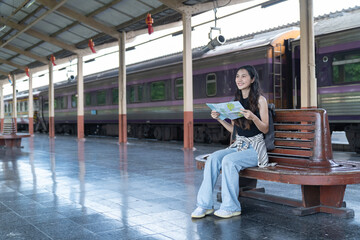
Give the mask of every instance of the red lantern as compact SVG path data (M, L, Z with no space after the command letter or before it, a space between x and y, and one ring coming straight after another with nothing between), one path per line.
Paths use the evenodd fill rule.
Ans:
M54 67L55 65L56 67L55 61L56 59L54 55L51 55L50 59Z
M152 26L153 22L154 22L153 19L152 17L151 19L151 15L152 14L148 13L145 21L148 26L148 33L150 34L154 32L154 30Z
M92 53L96 53L95 49L94 48L95 45L92 39L89 39L88 44L89 48L91 49Z
M25 70L26 75L29 77L30 77L29 73L29 69L30 68L26 67Z

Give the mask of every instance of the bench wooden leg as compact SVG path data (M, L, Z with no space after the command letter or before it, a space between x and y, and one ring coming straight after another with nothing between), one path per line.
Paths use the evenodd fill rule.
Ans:
M341 207L343 203L344 194L345 194L346 185L324 186L315 186L303 185L301 186L303 201L303 207L310 207L320 205L322 205L334 207Z
M343 201L346 185L325 186L317 186L301 185L302 193L302 205L304 206L294 209L293 212L297 215L302 216L316 213L321 212L332 214L345 218L350 218L354 217L354 210L345 208L346 205Z
M289 206L296 207L292 210L295 215L302 216L318 213L322 212L332 214L338 217L347 218L354 218L354 210L346 208L346 204L343 200L345 192L346 185L327 186L314 186L304 185L301 186L302 192L302 201L290 198L276 196L269 194L265 194L263 190L261 189L245 187L240 188L240 192L239 197L246 197L269 202L281 204ZM218 200L221 199L221 194L219 191L218 195Z

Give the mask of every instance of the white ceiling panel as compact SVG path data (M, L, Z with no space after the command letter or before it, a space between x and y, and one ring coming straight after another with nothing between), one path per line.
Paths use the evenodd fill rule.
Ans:
M16 68L12 66L5 64L1 64L0 66L0 70L8 72L15 70Z
M69 29L69 33L70 32L79 36L79 37L83 37L85 39L89 38L99 33L100 32L96 31L95 30L81 24L74 26L73 28Z
M60 13L52 13L50 14L44 18L44 22L45 21L49 23L53 24L61 28L64 28L72 23L73 23L74 20L69 17L65 16Z
M60 27L59 27L46 21L41 21L34 25L33 29L34 29L40 32L45 33L49 35L50 35L55 32L56 32L62 28Z
M133 17L136 17L141 15L145 12L148 12L152 10L153 9L146 5L145 5L138 1L128 0L124 0L117 4L112 7L120 12L128 14Z
M33 62L35 60L33 59L23 55L19 55L17 58L21 59L21 60L29 62Z
M84 40L86 38L82 37L81 37L72 33L68 31L66 32L64 32L58 35L56 38L61 40L67 43L68 44L75 44L79 42Z
M21 40L22 39L17 38L15 39L11 42L12 44L13 45L19 48L27 49L28 48L32 46L33 44L29 42Z
M16 53L11 51L7 49L2 48L0 51L1 59L7 59L15 55L16 55Z
M54 53L52 52L57 52L61 50L61 48L48 42L44 42L38 46L44 49L47 49L48 51Z
M31 52L40 56L47 56L52 54L54 52L51 52L47 49L45 49L41 47L38 46L38 47L33 48L31 51Z
M1 52L6 53L10 55L14 55L17 53L15 52L5 48L1 48Z
M26 33L23 33L18 37L21 41L25 41L33 44L36 44L41 41L41 40L30 35Z
M160 1L156 0L142 0L142 2L147 4L155 8L157 8L161 6L162 4Z
M27 65L33 61L33 59L32 59L29 61L22 59L18 57L15 58L11 60L11 61L15 63L23 66Z
M107 9L107 10L95 16L94 18L106 23L109 25L114 26L116 26L131 20L132 19L128 16L117 11L113 9Z
M103 6L104 5L96 1L90 0L86 0L86 4L84 4L84 0L71 0L73 1L69 1L64 5L67 7L78 12L84 14L82 15L86 15L90 13L95 9L99 8Z

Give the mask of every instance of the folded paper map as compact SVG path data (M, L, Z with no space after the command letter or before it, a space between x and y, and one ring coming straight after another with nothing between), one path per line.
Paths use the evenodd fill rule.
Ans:
M242 109L244 109L242 105L241 105L239 101L232 101L230 102L221 103L213 104L207 103L207 106L212 109L212 110L217 112L220 113L219 119L223 120L227 118L232 120L235 119L242 117L244 116L240 113L241 108Z

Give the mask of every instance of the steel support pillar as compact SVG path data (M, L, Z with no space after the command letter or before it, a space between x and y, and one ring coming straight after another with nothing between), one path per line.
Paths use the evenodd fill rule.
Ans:
M80 141L84 139L84 91L83 72L83 57L79 55L78 54L77 71L77 137Z
M317 108L317 82L315 76L315 46L314 41L313 6L313 0L299 0L300 4L300 54L301 82L301 108Z
M3 89L3 85L1 82L0 87L0 133L3 133L4 121L4 102Z
M11 75L12 86L13 88L13 99L12 112L11 117L12 115L12 121L14 124L15 132L17 132L17 104L16 83L15 74Z
M183 89L184 97L183 95L184 103L184 149L193 149L194 144L193 139L194 132L193 119L193 77L192 60L191 37L191 14L183 13L182 17L183 23Z
M118 97L119 103L118 107L119 115L119 125L118 123L119 129L119 143L126 143L127 141L127 125L126 92L126 71L125 54L126 32L122 32L120 35L119 41L119 64L118 85Z
M28 106L28 130L30 135L33 136L34 134L34 123L33 118L34 114L33 107L33 96L32 79L32 74L30 70L29 71L29 89Z
M49 122L49 128L48 126L49 132L49 136L50 138L54 138L55 136L55 131L54 112L54 93L53 70L53 66L51 62L49 64L49 85L48 100L48 104Z

